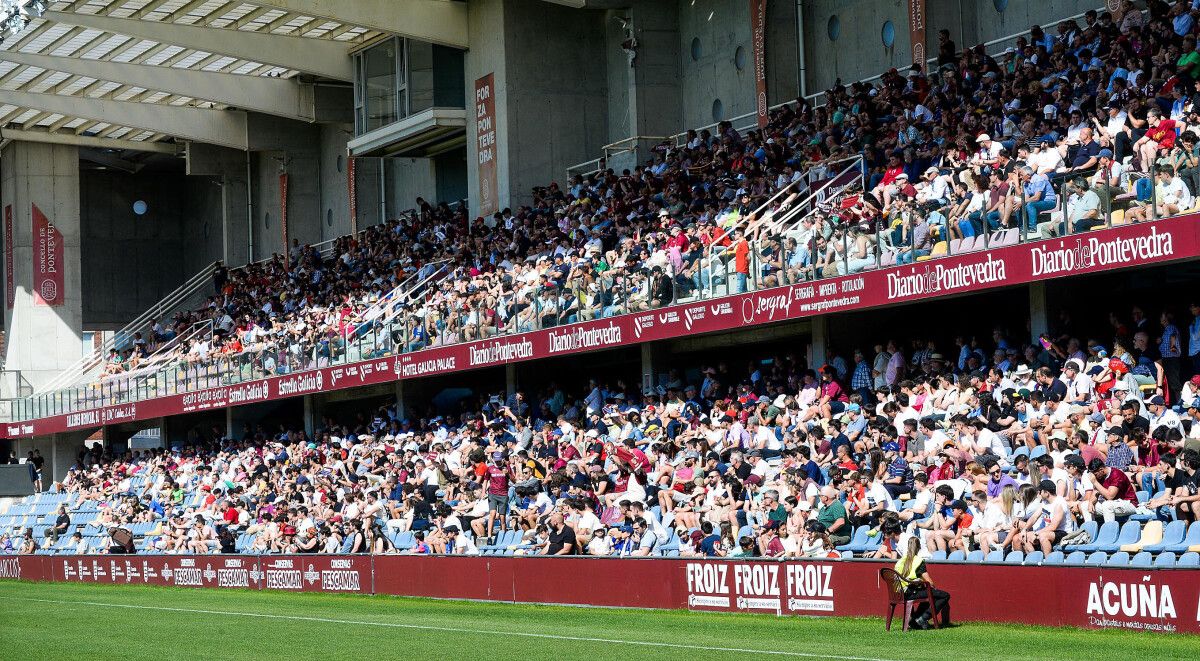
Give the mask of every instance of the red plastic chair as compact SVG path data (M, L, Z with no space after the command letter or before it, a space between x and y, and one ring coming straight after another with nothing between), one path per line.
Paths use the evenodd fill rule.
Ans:
M927 604L935 628L940 626L939 615L935 609L931 586L921 581L916 582L912 585L924 591L924 595L917 598L910 598L906 596L906 590L899 574L892 569L884 568L879 571L880 578L888 590L888 608L886 618L886 630L889 632L897 605L903 607L903 632L908 630L914 606L923 603Z

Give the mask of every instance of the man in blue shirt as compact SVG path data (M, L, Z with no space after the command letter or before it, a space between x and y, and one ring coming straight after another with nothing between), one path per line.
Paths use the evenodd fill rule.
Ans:
M1037 215L1043 211L1052 210L1056 205L1057 198L1048 178L1044 175L1035 173L1031 167L1025 166L1019 170L1020 180L1023 186L1027 229L1031 231L1037 230Z

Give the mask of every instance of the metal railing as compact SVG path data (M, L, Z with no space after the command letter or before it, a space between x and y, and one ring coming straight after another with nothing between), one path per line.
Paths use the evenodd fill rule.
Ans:
M43 392L61 388L87 378L96 370L102 366L111 350L121 350L134 341L135 334L149 329L151 321L169 317L191 301L197 292L210 282L219 262L212 262L118 331L114 332L88 355L83 356L52 379L41 386L38 391Z
M13 402L16 420L63 414L100 406L131 402L420 350L667 307L727 295L730 288L712 286L715 278L729 279L727 263L711 264L698 260L632 265L615 264L604 272L573 271L561 282L527 290L495 288L469 300L449 297L447 282L459 275L443 265L413 283L406 293L393 296L375 318L338 335L315 332L301 337L263 340L235 355L212 354L207 358L178 352L133 375L119 375L90 384L40 394ZM807 213L786 213L762 226L750 242L746 290L756 290L983 251L1052 237L1077 235L1130 222L1143 222L1194 211L1197 201L1169 198L1164 187L1136 186L1136 173L1117 190L1088 185L1077 189L1072 180L1088 172L1052 175L1053 205L1026 199L1020 185L1000 208L972 208L969 200L951 197L939 204L898 204L892 211L892 222L845 222L831 211L864 191L858 184L832 193ZM815 219L810 238L798 242L791 233L805 217ZM1088 190L1099 195L1102 204L1094 205ZM808 194L809 199L828 189L828 184ZM789 210L804 208L804 201L790 205ZM776 195L793 194L785 188Z

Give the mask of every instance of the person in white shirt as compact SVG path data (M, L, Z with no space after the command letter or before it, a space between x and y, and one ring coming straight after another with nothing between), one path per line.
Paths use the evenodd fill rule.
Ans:
M1127 114L1121 107L1118 101L1114 101L1109 104L1107 119L1105 123L1101 124L1099 119L1095 120L1095 124L1098 129L1111 140L1115 143L1118 135L1126 132Z
M612 554L612 543L605 528L601 527L596 530L590 541L587 542L586 547L587 555L596 556L607 556Z
M999 142L993 141L988 134L981 134L976 140L979 147L978 151L971 159L970 164L974 166L993 165L1003 147Z
M953 184L953 180L949 175L943 174L935 167L929 167L923 174L926 184L918 193L919 201L932 202L941 205L945 205L949 199Z
M1177 413L1165 405L1164 397L1156 396L1146 402L1146 407L1149 417L1150 433L1153 434L1158 428L1165 428L1168 430L1178 430L1182 435L1183 429L1181 421Z
M1077 360L1069 360L1065 363L1063 372L1060 378L1068 388L1064 401L1071 404L1086 404L1090 401L1093 389L1093 381L1088 375L1084 374L1081 366Z
M1038 145L1037 149L1030 157L1030 165L1034 167L1036 174L1051 174L1057 171L1063 164L1063 159L1062 155L1051 140L1044 138Z
M1133 221L1141 221L1148 220L1158 217L1177 215L1192 208L1194 204L1194 198L1184 182L1176 175L1172 166L1165 164L1157 166L1155 193L1157 205L1156 209L1149 204L1145 204L1129 210L1127 217Z
M1087 124L1082 115L1081 111L1077 110L1073 110L1071 114L1071 123L1068 127L1066 138L1066 144L1073 145L1081 143L1081 133L1084 128L1087 128Z
M1047 556L1052 550L1053 546L1057 545L1071 529L1071 518L1067 510L1065 499L1059 496L1055 491L1056 486L1051 480L1042 480L1038 487L1038 495L1042 505L1043 513L1040 519L1040 525L1034 533L1024 536L1025 550L1028 554L1038 548Z

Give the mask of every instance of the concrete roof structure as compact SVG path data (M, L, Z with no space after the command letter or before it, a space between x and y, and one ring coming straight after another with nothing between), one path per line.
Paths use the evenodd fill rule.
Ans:
M325 84L348 88L353 78L352 52L392 33L465 49L467 34L466 3L449 0L357 0L353 1L315 0L0 0L0 142L13 139L147 152L174 152L179 142L190 141L247 149L246 111L308 122L321 121L318 88Z

